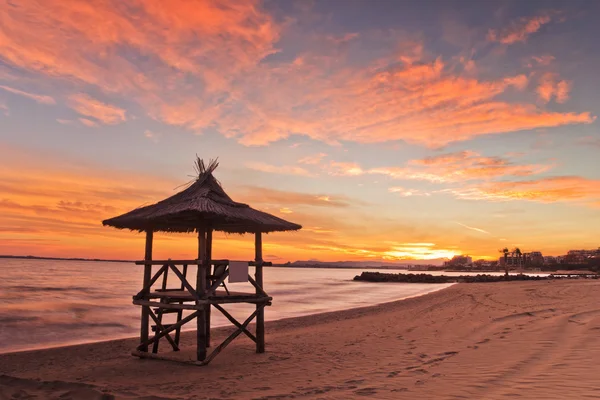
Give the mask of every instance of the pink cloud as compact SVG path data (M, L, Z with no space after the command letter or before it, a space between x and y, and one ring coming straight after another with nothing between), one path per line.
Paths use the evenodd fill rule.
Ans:
M88 127L97 127L98 125L96 122L89 119L83 118L78 118L79 121L84 125Z
M56 104L56 101L50 96L30 93L3 85L0 85L0 89L2 89L8 92L21 96L32 99L39 103L43 104L47 104L51 105Z
M246 145L264 145L295 135L301 135L330 144L345 142L373 143L402 140L410 143L435 147L480 136L593 122L596 117L587 112L550 112L528 101L508 101L498 99L503 93L527 89L528 77L517 73L489 80L458 75L444 59L428 53L420 41L395 39L389 55L357 64L349 63L344 42L359 46L364 35L344 34L319 43L318 49L300 53L292 61L276 61L265 58L277 52L277 44L285 29L256 1L229 0L226 6L211 0L203 0L192 3L184 1L134 0L128 8L116 0L92 1L49 2L42 7L32 0L26 0L3 11L0 29L0 59L16 71L51 80L62 87L65 80L78 89L91 86L112 98L122 97L137 104L152 118L199 133L211 128ZM68 103L86 119L115 125L126 119L125 109L76 94ZM493 38L502 41L522 40L545 24L547 16L534 20L521 21L512 29L495 33ZM554 95L557 101L565 101L569 94L568 84L557 84Z
M69 104L71 108L80 114L86 117L91 117L105 124L117 124L125 121L126 119L125 110L116 106L101 102L85 94L76 94L69 97ZM85 121L81 122L89 126ZM85 119L86 121L90 121L89 119Z
M289 175L307 176L313 176L310 172L304 168L295 166L287 165L274 165L262 162L250 162L245 165L249 168L257 171L269 173Z
M535 67L537 65L543 66L547 66L551 64L551 63L555 61L555 57L551 55L542 55L538 56L532 56L530 61L527 65L531 68Z
M507 176L519 177L535 175L549 170L553 166L538 164L516 164L503 157L486 157L471 151L463 151L454 153L448 153L422 159L416 159L409 162L404 166L396 167L381 167L365 170L360 165L351 163L342 163L330 162L330 174L350 176L354 175L371 174L385 175L393 179L422 180L436 183L469 181L476 180L490 180ZM399 191L405 191L401 187Z
M528 36L539 31L542 26L551 22L552 20L550 15L543 15L530 18L521 18L518 20L513 22L506 28L498 31L490 29L487 37L489 41L495 42L499 42L503 44L512 44L518 42L522 42L526 40Z
M524 181L507 181L490 183L474 186L444 190L441 192L448 192L459 198L474 200L501 201L521 200L536 201L545 203L562 202L573 202L580 203L595 207L600 203L600 181L577 176L560 176Z
M325 153L319 153L317 154L316 154L304 157L297 161L300 163L303 164L315 165L320 163L325 156L326 158L327 154Z
M569 99L569 95L571 88L571 82L563 80L558 80L557 75L552 73L546 73L541 76L537 90L538 98L545 103L548 103L553 97L557 103L564 103Z

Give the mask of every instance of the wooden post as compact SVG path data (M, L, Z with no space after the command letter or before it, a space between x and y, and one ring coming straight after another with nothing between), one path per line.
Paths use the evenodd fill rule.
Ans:
M150 311L148 306L142 306L141 315L140 343L144 343L148 341L149 331L149 311ZM151 261L152 259L153 231L149 230L146 233L145 253L144 260L147 261ZM150 283L152 270L152 264L145 264L144 267L143 284L143 288L147 287ZM139 351L148 352L148 345L144 345ZM145 295L146 293L142 294Z
M206 232L205 252L206 276L206 280L207 290L211 285L209 277L211 274L212 247L212 234L213 232L211 228L208 228ZM206 347L210 347L211 331L211 305L207 303L206 308Z
M261 232L256 232L255 235L255 280L258 286L262 289L263 287L263 270L262 247L262 239ZM264 353L265 349L264 324L264 305L256 304L257 311L256 322L256 353ZM256 295L261 295L260 291L256 287Z
M206 238L205 233L205 229L198 229L198 257L199 263L197 273L196 290L200 298L204 297L206 289L205 254L205 242ZM205 360L206 356L207 338L206 333L206 307L202 306L198 311L197 316L197 360L201 361Z

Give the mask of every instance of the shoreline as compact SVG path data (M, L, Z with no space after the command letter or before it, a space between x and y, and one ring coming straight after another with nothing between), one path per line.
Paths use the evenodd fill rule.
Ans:
M458 283L448 283L446 287L444 287L424 293L412 295L389 301L367 305L360 307L356 307L337 309L315 313L269 320L265 322L266 330L270 323L287 320L292 320L298 318L317 316L324 314L343 312L358 309L367 308L399 302L439 292L447 289ZM23 349L4 352L0 351L0 356L7 355L29 352L43 351L47 350L67 348L86 345L99 344L116 341L124 341L139 340L138 336L132 336L116 337L109 339L94 341L88 341L75 343L63 344L55 346L32 348ZM222 330L231 328L230 323L222 326L214 326L211 331L218 334ZM191 329L187 330L182 330L182 334L189 332L195 332L195 329ZM132 307L140 307L133 305L132 303Z
M600 325L600 283L596 280L563 280L457 285L416 297L363 307L271 321L266 324L267 352L256 355L254 344L248 338L239 337L208 366L200 367L153 360L141 360L130 355L138 339L128 339L0 355L0 387L7 398L14 394L42 398L103 399L151 399L200 398L238 399L313 398L342 399L362 397L387 399L438 398L475 398L500 399L517 395L525 399L563 399L566 392L573 398L598 396L596 361L600 356L600 344L596 338ZM194 331L182 333L182 357L195 355ZM214 331L215 345L233 328L221 328Z

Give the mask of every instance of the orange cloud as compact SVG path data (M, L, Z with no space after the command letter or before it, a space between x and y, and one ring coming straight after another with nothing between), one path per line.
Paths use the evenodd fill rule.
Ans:
M0 85L0 89L2 89L8 92L21 96L32 99L39 103L44 104L56 104L55 100L51 96L34 94L23 91L17 89L2 85Z
M238 191L236 198L239 201L266 206L279 207L305 206L318 207L347 207L353 204L362 204L362 203L344 196L339 196L320 194L311 194L307 193L283 191L261 187L250 187L250 186Z
M551 55L542 55L540 56L533 56L531 57L531 61L526 65L531 68L532 68L537 65L543 66L547 66L551 64L554 60L555 62L555 57Z
M503 93L527 88L525 75L513 74L492 81L459 76L441 57L427 58L422 43L399 44L387 58L368 60L360 66L346 62L348 54L341 50L331 55L331 48L340 49L348 40L357 46L363 37L352 34L324 41L317 50L300 54L292 61L277 61L265 58L274 53L283 29L256 1L229 0L226 6L216 0L186 1L135 0L124 7L117 0L95 1L46 2L42 8L34 0L24 0L17 6L0 8L0 59L15 71L58 79L56 85L68 80L76 87L93 86L113 97L120 95L140 105L150 117L197 132L211 128L246 145L263 145L294 135L302 135L328 143L347 141L373 143L400 140L427 146L438 146L483 135L594 122L595 117L589 113L549 112L533 104L503 101L496 98ZM111 124L125 119L125 112L87 105L84 117ZM537 23L527 22L523 31L528 34L546 22L541 16ZM502 42L523 36L509 31L495 34ZM558 102L567 98L568 88L563 83L555 95Z
M319 153L314 155L303 157L302 159L298 160L299 163L313 165L319 164L322 160L323 158L327 156L327 154L325 153Z
M41 7L33 0L21 2L17 7L2 7L2 27L0 31L0 51L11 64L57 76L71 76L90 84L99 84L110 90L152 86L145 76L120 53L119 45L126 45L142 54L158 59L166 66L177 70L211 75L216 72L215 67L224 67L223 75L244 67L272 52L272 43L279 33L269 17L260 10L255 1L231 1L225 6L214 0L200 0L192 3L180 0L171 1L167 4L159 0L135 0L123 9L118 1L92 1L78 0L67 3L59 2L46 3ZM194 42L193 51L188 45L196 38L204 39ZM107 67L96 59L109 62ZM221 51L226 42L228 51Z
M365 172L357 163L341 162L331 161L328 166L329 172L331 175L338 176L356 176L364 174Z
M262 162L249 162L251 163L246 163L246 167L258 171L262 172L280 174L288 175L309 176L313 176L310 172L304 168L295 166L285 165L281 166L273 165Z
M82 124L87 126L90 127L97 127L98 125L96 122L85 118L78 118L78 119Z
M544 172L550 169L551 165L538 165L534 164L526 165L515 164L502 157L485 157L471 151L452 152L422 159L412 160L402 167L381 167L364 170L358 164L330 162L330 175L344 175L349 176L367 174L377 174L386 175L394 179L426 180L432 182L455 182L473 180L488 180L505 176L529 176ZM396 192L405 192L404 188Z
M528 82L524 75L511 76L495 81L483 81L457 76L445 71L441 58L429 64L399 65L395 63L386 68L358 70L343 69L332 75L325 72L322 58L306 58L302 65L285 66L275 69L261 68L257 80L265 82L259 87L265 90L262 96L253 96L240 113L224 116L220 123L227 128L229 136L239 138L240 142L249 145L263 145L297 133L330 143L345 141L372 143L399 140L431 146L438 146L479 136L539 128L593 122L595 117L587 113L559 113L542 110L532 104L516 104L495 100L496 96L513 89L523 90ZM277 90L269 89L270 84L277 85Z
M101 220L162 199L173 193L172 189L180 183L152 176L97 169L63 158L53 158L45 154L23 153L17 149L0 147L0 156L7 162L0 165L0 254L39 254L53 256L71 256L136 259L142 257L144 235L102 227ZM392 232L402 231L400 238L407 241L411 238L428 241L427 235L415 235L413 227L400 225L391 219L361 214L357 206L348 217L347 208L363 203L343 196L290 192L254 187L244 187L233 190L224 186L236 200L247 202L257 208L286 215L293 209L293 220L304 224L308 229L291 234L271 234L265 242L265 251L285 259L316 258L327 260L346 259L383 258L394 259L398 257L396 245L382 243ZM176 235L156 234L155 256L187 258L194 255L196 245L194 235ZM215 255L219 257L251 258L253 242L251 238L218 234L215 238ZM418 257L421 252L403 253L402 258ZM374 222L372 226L363 226L366 218ZM44 175L39 174L39 164L44 164Z
M528 36L539 31L542 26L551 22L551 18L550 15L543 15L530 18L520 18L519 20L515 21L508 27L499 31L490 29L487 37L489 41L495 42L499 42L503 44L512 44L518 42L522 42L526 40Z
M459 198L478 200L500 201L517 200L527 200L547 203L556 202L576 202L596 206L600 203L600 181L576 176L563 176L524 181L511 181L497 182L464 188L443 190L441 192L449 192Z
M91 117L105 124L117 124L126 121L125 110L115 106L104 103L85 94L70 95L69 104L71 108L80 114L86 117ZM94 126L95 123L87 118L80 118L80 121L86 125L90 126ZM88 123L92 122L92 125Z
M547 103L554 97L557 103L565 103L569 98L569 94L571 87L571 83L564 80L557 80L557 74L545 73L540 79L539 85L537 89L538 96L543 102Z
M425 192L423 192L419 190L415 189L408 189L401 187L395 186L397 187L391 187L387 190L391 193L395 193L403 197L422 196L429 196L432 194Z

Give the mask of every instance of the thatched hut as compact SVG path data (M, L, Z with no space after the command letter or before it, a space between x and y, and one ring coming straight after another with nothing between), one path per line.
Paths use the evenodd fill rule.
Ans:
M149 358L168 358L157 355L160 338L166 338L174 350L179 350L179 338L182 325L195 319L197 324L197 359L199 364L205 365L239 334L244 333L256 343L256 352L264 353L264 307L271 304L272 299L263 289L263 266L271 264L262 260L262 233L299 230L301 226L234 201L228 196L213 175L218 163L212 160L207 167L199 158L196 165L198 176L189 186L180 192L155 204L138 208L122 215L103 221L103 225L146 232L145 259L136 263L144 266L143 288L134 298L133 303L142 307L141 317L140 343L133 355ZM243 234L250 233L255 236L255 260L245 264L255 266L254 279L248 274L248 280L254 287L254 293L233 293L219 289L230 274L233 266L240 266L240 262L212 259L212 231ZM193 260L152 260L153 232L198 232L198 258ZM224 314L238 329L207 357L206 348L210 346L210 320L211 306ZM235 320L221 305L229 303L256 303L256 310L242 324ZM188 281L187 270L189 265L198 265L195 287ZM180 284L178 288L167 288L167 276L170 271L174 273ZM162 324L162 315L175 312L178 318L174 324ZM248 331L247 326L256 316L256 336ZM149 321L151 317L154 323L152 330L156 333L149 339ZM153 285L162 277L162 288L153 289ZM183 318L183 310L192 310L191 314ZM150 354L147 347L153 343L153 350ZM153 266L160 267L153 275ZM175 338L170 336L175 331Z

